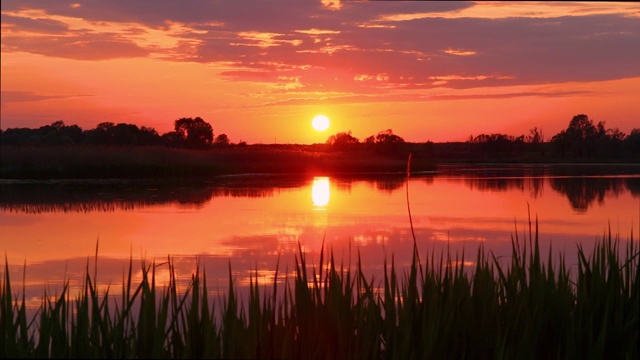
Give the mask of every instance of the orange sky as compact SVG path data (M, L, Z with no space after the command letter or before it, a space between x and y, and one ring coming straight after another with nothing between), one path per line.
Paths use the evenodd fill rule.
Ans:
M331 133L350 130L360 139L389 128L409 141L459 141L480 133L526 134L531 127L542 127L547 139L566 127L573 116L581 113L627 133L640 125L640 3L395 2L286 1L154 1L152 6L140 1L69 1L15 0L2 2L1 69L1 128L38 127L60 119L88 130L105 121L151 126L163 133L171 130L175 118L199 116L212 124L215 134L226 133L232 142L267 143L323 143ZM327 115L333 123L325 133L312 130L311 119L319 113Z

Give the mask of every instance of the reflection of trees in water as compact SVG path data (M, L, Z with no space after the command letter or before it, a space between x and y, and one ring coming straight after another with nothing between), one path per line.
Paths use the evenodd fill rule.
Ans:
M555 169L554 173L575 174L582 174L581 177L549 177L550 187L568 198L573 209L580 212L586 211L596 201L600 204L604 203L605 197L619 197L624 191L629 190L633 196L640 196L640 177L590 177L586 174L594 175L594 170L587 167L576 167L565 171ZM529 191L532 197L537 198L543 194L545 178L541 177L509 178L489 178L465 178L464 182L470 189L478 191L491 191L491 192L516 190Z
M27 213L62 212L80 212L130 210L161 205L175 204L186 207L200 207L217 197L238 197L253 198L275 196L282 189L310 186L310 179L298 177L291 178L255 176L254 177L226 179L213 183L201 184L164 184L144 185L124 182L107 184L101 183L93 184L81 183L72 184L50 183L28 184L0 184L0 211ZM511 172L506 174L485 169L487 177L476 177L474 172L460 172L446 175L455 178L462 175L461 181L474 191L501 192L515 190L529 192L534 199L542 195L545 181L549 180L552 189L567 197L575 211L586 211L594 201L603 202L606 196L616 196L628 189L633 196L640 197L640 177L611 177L607 178L585 177L549 178L538 176L530 171ZM365 181L378 190L388 192L396 191L404 186L407 177L401 175L396 176L373 176L366 178L348 177L331 179L331 183L341 191L350 191L354 182ZM430 175L411 178L431 185L437 175ZM591 171L583 167L581 171Z
M627 178L626 181L626 185L629 190L634 197L640 197L640 178Z
M90 212L95 211L110 212L118 210L131 210L153 206L174 204L197 209L217 197L235 197L254 198L274 196L282 189L310 186L309 179L302 177L283 178L277 177L252 176L241 178L226 178L212 183L176 184L162 183L150 185L144 185L131 182L101 183L77 183L0 184L0 211L27 213L65 212ZM402 187L406 179L403 175L365 178L349 177L332 179L339 190L350 191L353 183L359 181L369 182L379 190L392 191ZM424 181L433 182L433 177L424 177Z
M586 211L596 199L601 204L606 196L618 196L627 189L635 196L640 196L640 178L628 176L640 173L640 166L636 164L605 164L601 165L587 164L563 164L561 165L545 165L539 166L521 165L513 165L478 167L470 165L458 165L442 167L443 172L454 178L459 177L463 178L464 183L473 190L482 191L509 191L514 190L529 191L532 197L536 198L542 195L545 183L548 178L552 189L569 198L572 207L578 211ZM611 177L600 177L606 175Z
M442 173L453 178L459 178L472 190L484 192L503 192L516 190L523 191L529 191L531 196L535 198L541 196L544 186L544 178L547 170L546 166L515 165L506 165L486 166L480 167L472 165L452 165L439 168Z
M383 191L392 192L397 190L401 188L405 185L407 180L405 176L396 176L392 177L387 177L370 180L374 183L376 189ZM419 176L417 177L413 176L412 179L418 179L423 182L427 184L432 184L434 181L434 176Z
M510 179L512 178L507 179L503 178L467 178L463 180L470 189L478 191L489 191L493 192L515 190L519 190L524 191L524 179Z
M529 191L531 196L534 198L541 196L544 188L544 178L537 177L533 178L527 177L529 178L465 178L464 183L471 189L477 191L481 191L500 192L517 190L522 191Z
M381 179L374 181L376 189L383 191L392 192L404 186L406 182L406 178L387 178L385 179Z
M262 197L273 196L278 188L272 187L216 187L199 185L189 186L149 186L115 185L47 185L0 185L0 210L12 212L31 213L56 212L85 212L98 211L109 212L117 210L130 210L152 206L174 204L184 205L199 208L216 197Z
M618 197L627 187L630 191L629 183L633 186L638 186L637 181L640 179L634 178L615 178L571 177L569 178L550 178L550 184L552 189L567 197L573 209L579 212L585 212L596 200L599 204L603 204L605 197L610 196Z
M350 181L338 181L334 183L336 184L335 185L338 190L341 191L351 192L352 188L352 182Z
M544 186L544 179L542 178L529 178L528 180L527 178L529 185L529 190L531 197L536 198L541 197L543 192Z
M640 173L640 165L636 164L613 164L609 165L605 164L564 164L562 165L548 166L548 175L553 176L565 176L578 177L582 176L623 175L636 174Z

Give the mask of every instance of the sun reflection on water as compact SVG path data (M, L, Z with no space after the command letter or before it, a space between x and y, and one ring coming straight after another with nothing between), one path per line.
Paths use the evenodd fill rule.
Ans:
M329 203L330 197L330 182L328 177L314 177L311 190L312 194L312 199L314 207L318 209L322 209Z

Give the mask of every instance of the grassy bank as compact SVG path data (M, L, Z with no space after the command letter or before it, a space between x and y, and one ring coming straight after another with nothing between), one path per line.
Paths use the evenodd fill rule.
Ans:
M238 299L231 274L226 297L212 301L208 294L206 274L198 270L185 291L178 291L175 271L171 266L171 283L161 289L156 283L155 265L144 266L141 283L132 282L132 265L123 278L122 295L99 294L89 268L81 294L70 294L67 286L57 297L45 291L40 309L33 319L28 318L24 296L13 296L14 288L7 269L0 290L0 354L5 357L272 358L328 358L332 359L413 358L620 358L637 359L639 355L640 287L638 242L632 237L621 250L610 234L591 250L578 249L579 265L573 268L551 250L543 259L535 233L527 242L514 238L511 259L498 259L480 249L472 267L464 267L465 258L446 254L431 254L422 260L414 247L413 264L409 269L396 269L393 258L386 264L383 278L366 279L359 263L353 269L336 264L332 255L328 260L321 258L317 268L308 266L301 249L296 260L295 277L279 281L277 271L271 286L262 288L252 281L249 299Z
M246 173L299 174L326 174L386 172L406 172L406 155L388 155L365 151L350 153L335 151L328 151L322 146L284 145L252 145L244 147L236 147L203 151L196 150L174 149L163 147L91 147L87 146L53 147L2 147L0 154L0 178L11 179L109 178L187 178ZM415 156L412 167L417 171L434 169L433 163Z
M192 150L166 147L120 146L103 147L97 146L0 146L0 179L139 179L192 178L234 174L263 173L278 174L328 175L376 173L405 173L407 156L412 153L412 168L414 172L435 170L437 164L493 164L586 164L590 166L594 163L616 165L625 164L637 171L638 162L621 159L564 159L539 155L513 157L506 153L483 155L472 145L462 143L452 144L433 144L433 149L422 144L408 144L393 151L383 151L376 147L359 146L338 150L323 144L306 145L284 144L234 146L204 150Z

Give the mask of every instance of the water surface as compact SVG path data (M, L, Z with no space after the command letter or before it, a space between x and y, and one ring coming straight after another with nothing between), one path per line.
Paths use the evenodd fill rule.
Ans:
M408 180L403 175L329 176L308 177L255 175L224 177L199 182L61 181L39 182L0 182L0 249L6 253L13 280L19 281L26 263L26 291L34 300L41 296L43 283L55 288L68 278L76 289L87 266L94 272L93 258L98 244L98 279L102 285L120 283L131 258L137 272L143 259L148 265L155 261L161 284L168 279L168 268L162 264L171 255L181 279L189 279L199 261L214 289L224 289L227 285L230 264L238 286L247 285L250 270L257 270L260 282L271 283L277 264L282 275L291 274L300 245L309 264L317 264L322 246L334 253L337 261L353 265L359 253L367 273L380 277L384 260L393 256L397 267L410 264L414 237L423 258L430 252L448 251L459 254L464 250L467 264L472 265L479 245L505 259L511 255L512 238L529 239L529 214L534 229L536 218L540 229L540 240L543 250L564 251L571 267L576 263L575 254L578 243L588 249L609 229L625 243L632 229L637 233L640 210L640 172L637 166L458 166L439 167L437 172L412 175Z

